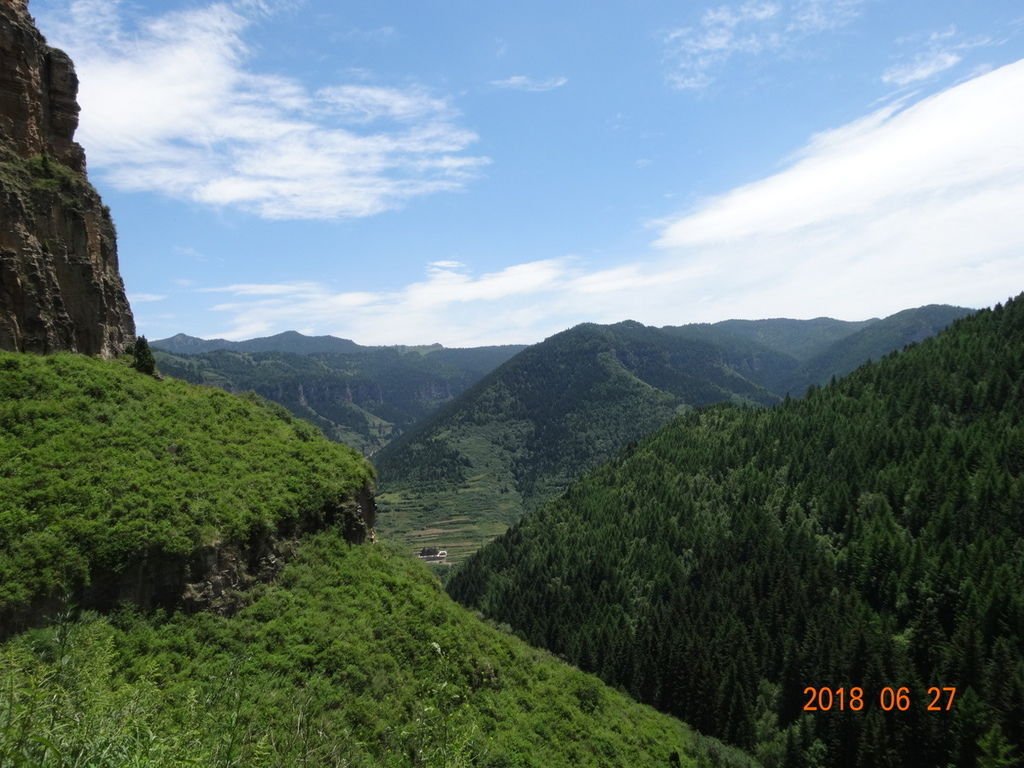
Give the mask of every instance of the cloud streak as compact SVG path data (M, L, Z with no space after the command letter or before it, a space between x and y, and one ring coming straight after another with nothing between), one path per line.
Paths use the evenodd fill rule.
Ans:
M764 0L748 0L740 4L722 5L705 10L697 24L673 29L663 35L664 56L668 67L667 80L673 87L683 90L701 90L714 83L717 71L731 59L740 55L754 56L772 52L779 52L810 36L841 28L858 17L863 0L799 0L787 3Z
M51 41L73 55L81 80L82 121L78 137L87 148L91 167L120 190L153 192L212 206L238 208L268 219L331 219L369 216L398 207L419 196L460 189L477 176L488 159L466 153L477 140L476 134L458 124L459 115L449 101L418 86L397 88L344 83L316 90L288 77L252 71L247 32L273 9L265 2L214 3L134 20L117 0L73 0L41 19Z
M568 83L568 78L561 76L539 79L533 78L523 75L513 75L507 78L491 81L491 85L498 88L534 92L543 92L560 88Z
M900 86L905 86L928 80L941 73L953 68L963 60L963 54L971 49L995 44L991 38L984 36L964 40L959 38L955 26L946 30L928 34L925 47L910 56L903 56L884 72L881 79L884 83ZM905 44L915 40L911 38L901 41Z
M778 173L731 190L657 224L655 248L643 258L599 265L578 257L535 260L479 275L458 261L437 261L427 266L423 280L387 291L339 291L319 282L226 286L218 306L228 328L206 329L214 335L242 338L301 326L370 343L440 342L455 345L534 341L582 321L613 322L627 317L658 325L748 317L831 315L851 319L889 314L905 307L940 302L983 307L1024 289L1024 139L1024 102L1006 96L1024 91L1024 59L915 102L890 105L843 126L812 136Z

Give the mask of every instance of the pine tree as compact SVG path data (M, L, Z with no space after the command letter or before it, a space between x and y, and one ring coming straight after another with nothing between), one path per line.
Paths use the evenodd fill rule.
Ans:
M132 366L137 370L145 374L154 375L156 368L155 359L151 349L145 336L139 336L134 345Z

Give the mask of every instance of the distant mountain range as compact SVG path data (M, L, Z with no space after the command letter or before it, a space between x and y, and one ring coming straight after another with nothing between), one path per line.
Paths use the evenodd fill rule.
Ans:
M213 385L234 392L252 391L287 408L295 415L317 425L329 438L351 445L369 456L438 407L456 396L525 347L515 345L448 350L440 345L413 347L364 347L347 340L329 336L309 337L292 331L267 338L239 342L209 341L183 335L152 342L161 372L194 383Z
M212 339L208 340L180 333L168 338L149 342L151 346L173 354L199 354L217 351L229 351L253 353L260 352L285 352L299 354L353 353L373 349L380 347L364 347L350 340L327 335L319 336L308 336L295 331L286 331L275 335L239 341L232 341L224 339ZM415 349L428 349L441 348L440 344L432 347L423 347Z
M383 485L381 529L414 545L442 545L455 562L520 518L523 513L561 492L571 480L692 408L723 402L770 406L788 395L802 396L808 388L934 334L974 310L931 305L860 323L829 319L737 321L658 328L629 321L612 325L583 324L524 350L383 449L375 458Z

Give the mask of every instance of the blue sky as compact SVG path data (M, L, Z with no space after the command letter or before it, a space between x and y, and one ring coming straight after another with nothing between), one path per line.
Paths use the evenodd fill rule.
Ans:
M318 0L165 1L33 0L30 7L47 39L72 54L81 79L79 140L86 147L91 177L113 212L119 235L121 266L140 332L154 339L177 333L246 339L290 329L343 336L364 343L442 343L453 346L536 341L579 322L633 319L656 326L741 317L870 317L929 302L988 306L1024 289L1024 9L1018 1L753 0L735 3L613 2L322 2Z

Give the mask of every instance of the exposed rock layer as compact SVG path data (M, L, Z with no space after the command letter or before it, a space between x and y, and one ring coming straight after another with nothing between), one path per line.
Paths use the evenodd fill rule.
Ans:
M81 584L64 594L53 594L20 608L0 612L0 642L25 629L51 622L72 605L79 609L109 611L121 604L130 604L144 610L163 608L170 611L181 609L188 611L211 610L226 615L234 613L247 599L249 589L257 583L272 581L294 553L298 543L304 536L336 526L349 544L357 545L376 541L374 529L377 511L373 490L369 485L363 485L352 494L329 503L318 512L275 529L255 532L247 540L223 541L196 549L186 556L153 549L142 554L116 571L107 569L93 572L87 584Z
M48 46L35 26L23 0L0 0L0 349L43 352L63 350L106 356L118 355L135 337L134 322L118 269L115 231L109 212L85 176L85 152L74 140L79 111L77 100L78 80L69 56Z

